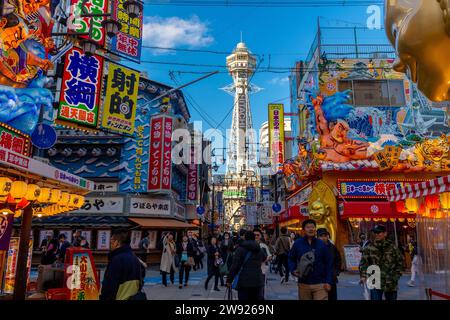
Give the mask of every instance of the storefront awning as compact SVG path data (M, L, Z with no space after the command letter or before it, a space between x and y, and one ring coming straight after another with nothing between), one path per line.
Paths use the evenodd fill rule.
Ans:
M187 223L177 220L173 219L159 218L127 218L131 221L145 228L156 228L161 229L159 228L180 229L196 229L199 227L198 226Z
M109 216L105 215L99 216L85 216L70 214L72 215L59 215L47 217L38 218L34 218L32 223L33 227L54 228L73 228L77 227L90 228L113 228L120 227L127 228L131 226L131 224L126 217L122 216ZM15 218L14 221L14 225L18 227L21 225L21 218Z
M390 202L368 202L350 201L342 202L340 207L341 213L340 217L344 219L349 218L411 218L415 216L413 215L398 212L392 207Z
M412 185L408 185L403 188L389 191L388 196L388 200L392 202L403 200L409 198L416 198L428 195L438 194L443 192L450 191L450 175L448 176L442 177L431 180L418 183Z

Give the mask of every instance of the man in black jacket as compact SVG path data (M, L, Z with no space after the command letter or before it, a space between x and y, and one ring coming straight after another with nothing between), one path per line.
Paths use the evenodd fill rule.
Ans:
M108 256L108 263L102 284L100 300L128 300L139 293L142 289L143 285L143 266L131 249L130 244L130 236L126 230L115 230L111 237L111 251Z
M342 260L339 252L335 245L330 241L330 234L326 228L319 228L317 231L318 238L322 240L325 244L329 250L331 257L333 265L332 275L332 279L333 283L331 285L331 289L328 293L328 300L337 300L337 289L338 277L341 271Z
M235 252L232 265L229 271L229 276L227 279L227 286L230 287L235 277L239 274L238 284L237 282L238 298L240 300L263 300L262 290L264 286L264 280L261 268L261 264L266 260L267 256L265 252L260 248L259 244L255 241L255 237L252 231L247 231L244 236L244 238Z

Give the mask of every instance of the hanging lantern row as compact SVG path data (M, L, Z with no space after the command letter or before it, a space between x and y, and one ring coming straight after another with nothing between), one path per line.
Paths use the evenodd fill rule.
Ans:
M28 184L23 181L13 181L6 177L0 177L0 201L6 202L9 204L16 204L16 209L23 209L30 204L30 201L34 201L34 203L56 205L67 209L66 211L80 208L84 203L84 196L64 192L58 189L54 189L43 187L42 188L35 184ZM11 213L4 209L2 213L6 214Z
M412 213L416 213L418 216L436 219L441 219L445 217L447 212L450 208L450 192L445 192L438 195L428 195L424 197L422 202L419 205L419 200L414 198L406 199L404 203L407 212ZM401 201L396 202L396 207L397 211L402 212L401 210L403 205Z

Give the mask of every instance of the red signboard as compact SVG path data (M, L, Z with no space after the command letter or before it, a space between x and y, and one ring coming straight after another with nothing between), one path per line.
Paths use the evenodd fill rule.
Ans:
M173 121L171 117L165 116L157 116L152 118L151 123L150 146L150 158L149 169L148 190L171 190L171 167L172 135Z
M162 154L163 128L164 122L164 117L153 117L151 120L150 148L149 171L148 186L148 190L161 190L161 166L163 157Z
M96 55L87 56L81 49L73 47L66 55L65 66L61 88L60 102L57 119L78 124L82 126L96 127L98 122L100 93L101 89L101 80L103 69L103 58Z
M191 162L188 167L187 184L187 199L193 201L197 200L198 184L198 165L195 160L195 157L194 159L195 153L194 148L192 148L191 151Z
M341 203L341 218L404 218L409 217L414 219L415 215L400 213L393 209L390 202L384 201L377 202L373 201L369 202L351 201L348 201Z
M24 134L13 128L5 124L0 123L0 147L4 148L23 155L29 156L30 152L30 140L29 136Z
M171 190L171 171L172 165L171 167L172 138L172 134L173 122L172 118L168 117L164 117L164 135L163 152L162 175L162 190Z

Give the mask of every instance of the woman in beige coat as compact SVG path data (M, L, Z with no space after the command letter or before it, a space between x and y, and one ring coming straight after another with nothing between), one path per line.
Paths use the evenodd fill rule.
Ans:
M170 273L170 280L173 285L174 283L174 275L176 271L175 261L176 249L176 245L172 233L168 233L163 240L163 249L160 266L160 270L162 274L162 281L163 285L167 287L167 274Z

